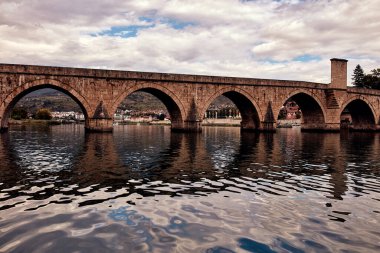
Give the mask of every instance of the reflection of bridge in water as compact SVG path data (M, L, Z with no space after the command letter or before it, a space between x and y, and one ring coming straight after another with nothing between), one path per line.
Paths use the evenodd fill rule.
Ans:
M279 134L263 134L247 133L231 130L228 143L221 143L217 136L216 129L206 127L204 135L195 134L165 133L166 141L156 140L160 143L154 150L132 143L134 147L129 150L123 140L123 135L134 135L129 132L134 131L132 126L127 132L116 130L114 134L90 134L85 136L72 155L71 163L61 170L51 171L42 171L34 175L27 166L23 165L23 159L33 159L33 154L19 154L17 146L23 144L12 142L10 136L14 133L5 133L1 135L0 156L1 161L0 174L4 184L0 185L0 189L6 189L8 185L17 185L17 182L23 182L23 188L10 190L4 200L20 195L20 191L34 199L45 199L56 194L84 196L104 188L117 193L113 198L126 196L136 192L144 196L160 194L197 194L197 192L214 192L241 189L255 192L262 190L274 194L280 194L291 187L295 190L304 189L323 191L332 198L341 198L348 191L348 167L353 163L359 164L364 161L376 160L378 156L378 135L357 133L346 136L335 134L300 134L293 131L286 131ZM39 179L54 178L52 182L53 186L42 194L29 190L38 184ZM353 162L349 156L353 143L359 143L363 152L360 156L363 160L356 158ZM373 173L372 169L366 172L362 165L358 173ZM84 200L81 205L91 204L93 200ZM161 131L159 127L152 127L153 131ZM175 191L168 185L177 185ZM136 157L136 147L140 153ZM98 198L97 202L106 201ZM356 172L350 168L350 173ZM50 152L47 148L44 152ZM151 138L154 134L146 138Z
M80 106L86 118L86 129L98 131L109 131L113 130L112 121L112 116L122 101L130 94L137 91L147 92L155 96L165 104L170 115L172 129L186 131L200 131L204 116L211 103L218 97L222 95L230 99L238 107L241 117L241 128L248 130L273 130L281 108L288 99L296 102L302 111L302 128L306 130L317 130L340 131L342 111L350 111L352 122L350 128L358 130L380 130L379 120L380 114L380 91L347 87L347 61L340 59L331 59L331 83L327 84L298 81L291 81L204 76L103 70L0 64L0 115L1 129L7 129L9 116L17 101L30 92L47 87L59 90L73 98Z

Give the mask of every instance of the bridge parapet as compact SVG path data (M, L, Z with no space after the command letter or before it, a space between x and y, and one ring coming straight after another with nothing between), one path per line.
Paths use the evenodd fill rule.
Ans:
M350 93L355 93L359 94L368 95L380 96L380 90L366 88L352 87L354 86L349 87L351 86L347 87L347 92Z
M44 66L28 65L6 64L0 64L0 73L9 74L19 74L43 76L72 77L100 79L113 80L111 79L120 80L159 81L160 82L177 83L175 84L184 83L213 84L216 85L233 85L256 86L292 87L323 89L329 88L328 84L312 82L291 80L269 79L230 77L180 74L168 73L145 72L129 71L94 69L60 67Z

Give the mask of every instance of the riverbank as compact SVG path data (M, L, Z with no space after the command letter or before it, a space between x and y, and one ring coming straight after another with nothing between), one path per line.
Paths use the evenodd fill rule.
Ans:
M215 118L213 119L204 119L202 123L203 126L225 126L240 127L241 123L241 119L225 118L219 118L215 119Z
M294 119L292 120L277 120L277 128L285 128L300 127L301 125L301 119Z
M68 120L39 120L33 119L19 120L9 119L9 125L50 125L73 124L84 124L84 121ZM236 127L240 127L241 119L232 119L226 118L228 119L204 119L201 126L217 126ZM114 121L113 125L171 125L171 120L164 120L142 121L131 121ZM289 128L301 125L301 120L278 120L277 124L277 128Z
M223 126L240 127L241 119L204 119L202 123L203 126ZM127 120L129 121L116 121L115 120L114 125L171 125L171 121L169 120L162 120L142 121L133 121Z
M70 124L80 124L84 122L72 120L42 120L32 119L18 120L10 119L8 123L10 125L51 125Z
M114 121L113 125L171 125L171 121L169 120L162 120L148 121L142 120L144 121L133 121L127 120L129 121L124 120L126 121Z

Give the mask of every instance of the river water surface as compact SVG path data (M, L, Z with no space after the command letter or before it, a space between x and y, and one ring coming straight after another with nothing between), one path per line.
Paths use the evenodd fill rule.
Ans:
M113 134L86 134L80 125L44 127L14 127L0 136L0 252L261 252L380 252L380 135L359 133L333 134L302 133L296 129L283 129L274 134L240 133L239 128L205 127L201 134L187 134L171 133L170 128L162 126L116 126Z

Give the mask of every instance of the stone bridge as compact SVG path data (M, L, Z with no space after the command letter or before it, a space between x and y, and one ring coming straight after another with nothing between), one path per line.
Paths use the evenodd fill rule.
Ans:
M281 108L288 99L292 99L300 106L302 113L302 130L339 131L341 127L341 115L344 110L350 112L352 120L350 128L354 130L380 130L380 91L360 88L347 87L347 60L333 58L331 62L331 84L297 81L226 77L191 75L122 71L22 65L0 64L0 126L2 130L8 129L8 121L13 108L22 97L33 91L44 88L52 88L67 94L79 104L86 118L85 128L90 131L112 131L113 125L113 116L117 108L124 99L133 92L140 91L148 92L162 101L167 108L171 118L171 124L172 130L190 131L200 131L205 113L209 106L217 97L224 95L235 103L241 114L241 130L271 131L275 129L277 117Z

